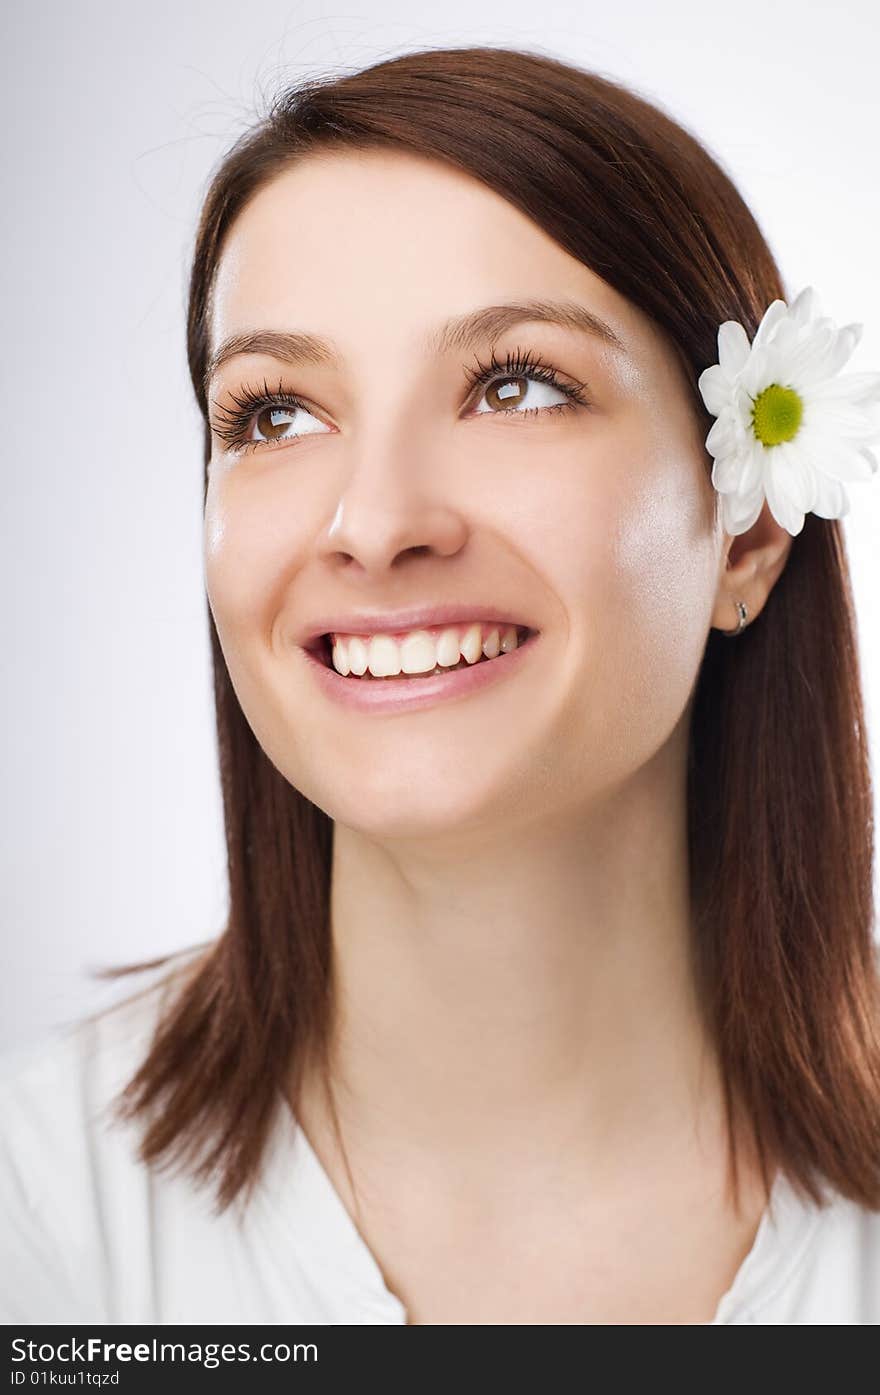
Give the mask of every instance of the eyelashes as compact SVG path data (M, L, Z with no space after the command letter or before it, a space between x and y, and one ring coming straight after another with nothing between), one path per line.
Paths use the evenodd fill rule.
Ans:
M530 351L517 349L501 362L492 350L490 361L485 363L475 356L475 366L464 371L470 397L478 388L498 385L514 379L530 379L556 389L565 395L565 401L541 407L507 408L477 414L506 417L521 417L587 408L591 405L585 385L562 377L554 367ZM291 415L300 410L314 416L307 403L296 394L285 390L281 379L273 393L264 377L261 389L244 384L239 394L229 393L234 406L228 407L214 401L220 416L214 425L214 432L233 454L240 454L257 449L287 446L304 435L316 434L310 430L272 439L254 440L250 438L250 429L256 417L270 408Z
M235 405L232 409L214 401L220 415L214 426L215 435L227 444L228 448L235 453L243 453L265 444L272 448L272 442L253 441L249 439L248 430L254 418L264 410L272 408L293 413L297 410L309 411L306 403L296 395L284 390L280 379L277 392L271 393L264 378L262 391L244 385L239 396L230 391L230 396ZM278 443L287 445L297 437L280 438Z

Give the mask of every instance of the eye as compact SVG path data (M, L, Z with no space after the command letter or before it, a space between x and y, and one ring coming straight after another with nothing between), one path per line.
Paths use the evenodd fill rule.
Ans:
M501 363L493 351L490 363L485 364L476 359L476 369L469 370L468 377L471 388L486 385L481 401L489 402L487 406L478 406L475 415L500 415L525 416L539 412L562 411L590 405L585 386L572 380L564 381L557 370L530 352L518 350Z
M326 432L331 430L313 414L299 397L283 389L281 381L276 392L271 392L264 378L262 390L244 386L239 396L230 392L234 409L215 402L221 420L213 426L215 433L234 453L243 453L262 446L285 445L304 435ZM259 434L256 438L251 434L254 427Z
M482 414L500 411L507 413L526 405L520 415L551 406L568 406L569 400L561 389L534 378L530 373L515 376L510 375L495 380L488 385L483 395L489 406L476 408L477 414Z

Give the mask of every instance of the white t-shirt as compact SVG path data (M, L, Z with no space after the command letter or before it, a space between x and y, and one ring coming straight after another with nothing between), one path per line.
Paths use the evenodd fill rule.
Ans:
M406 1324L406 1309L383 1281L381 1270L283 1098L260 1180L241 1222L235 1206L217 1216L211 1186L195 1187L183 1172L148 1169L136 1159L137 1123L106 1126L101 1113L143 1060L160 1003L159 993L153 992L110 1013L0 1058L0 1226L3 1236L0 1276L0 1318L4 1323L287 1324ZM751 1249L709 1324L875 1324L880 1322L880 1216L826 1189L830 1205L821 1209L801 1200L780 1173Z

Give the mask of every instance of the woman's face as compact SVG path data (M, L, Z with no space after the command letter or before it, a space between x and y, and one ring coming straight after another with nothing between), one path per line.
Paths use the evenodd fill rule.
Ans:
M226 358L207 387L213 443L203 536L209 600L233 685L256 738L280 773L334 819L378 837L435 836L586 811L597 797L633 777L683 725L715 604L724 537L716 523L703 439L677 353L648 319L508 202L473 179L439 163L400 153L312 155L256 195L229 232L218 268L209 329L211 356L232 336L264 331L306 334L331 341L335 357L312 354L290 363L254 350ZM359 710L334 700L303 645L328 616L445 604L491 606L539 632L503 677L467 692L396 712ZM441 325L482 308L530 301L573 303L604 319L623 347L581 329L525 315L504 329L438 340ZM245 388L301 398L305 406L254 406L232 442L229 418ZM581 394L586 406L528 372L536 360ZM476 387L468 373L494 362L502 366ZM506 376L508 355L529 354L526 367ZM338 683L380 682L351 676Z

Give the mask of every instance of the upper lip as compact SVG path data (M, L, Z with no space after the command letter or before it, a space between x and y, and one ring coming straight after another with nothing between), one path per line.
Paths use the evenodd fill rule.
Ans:
M405 632L422 627L447 625L481 620L526 627L532 630L536 628L516 612L491 605L446 603L383 611L352 611L329 614L311 621L303 630L298 641L303 648L318 647L324 635L335 633L361 635L369 634Z

